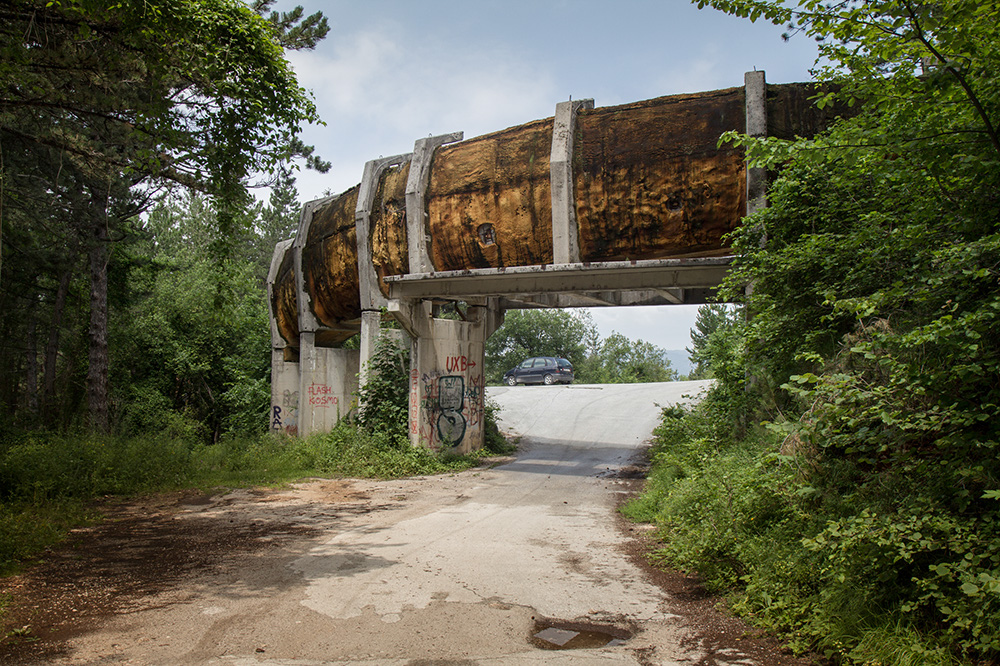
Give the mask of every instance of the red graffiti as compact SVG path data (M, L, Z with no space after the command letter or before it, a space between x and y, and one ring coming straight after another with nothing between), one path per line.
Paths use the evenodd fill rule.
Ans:
M410 430L412 435L417 435L419 431L419 426L417 417L419 402L419 390L418 386L419 374L415 368L411 373L410 398L410 405L409 409L410 415Z
M476 366L475 362L470 360L465 356L454 356L446 358L446 368L448 373L465 372Z

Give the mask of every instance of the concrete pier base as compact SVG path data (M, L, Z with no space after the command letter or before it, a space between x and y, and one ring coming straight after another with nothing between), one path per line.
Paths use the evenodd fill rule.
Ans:
M354 395L358 387L358 372L360 360L360 350L316 347L314 343L314 332L301 332L299 368L300 374L298 431L301 436L330 431L354 406Z
M412 338L410 380L409 430L412 445L465 454L483 447L484 438L483 422L485 405L484 364L485 341L498 327L503 317L495 300L485 306L469 306L464 311L464 320L441 319L433 317L433 307L430 301L406 302L390 302L389 310Z

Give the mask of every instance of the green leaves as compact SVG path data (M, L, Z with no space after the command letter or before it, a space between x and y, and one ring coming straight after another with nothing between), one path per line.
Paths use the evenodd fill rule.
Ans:
M769 431L782 438L781 455L799 465L801 490L786 502L822 517L821 527L804 533L803 546L821 558L816 589L768 588L767 601L748 592L747 609L767 616L776 597L786 604L772 615L836 653L870 661L943 660L949 652L987 661L1000 654L1000 602L994 582L1000 575L1000 407L1000 208L1000 144L997 140L1000 105L1000 2L957 0L917 4L902 0L831 4L813 0L784 3L718 1L709 5L741 16L771 20L821 41L819 76L832 84L812 99L822 109L852 108L828 132L808 140L783 141L728 134L721 139L744 149L749 165L777 171L768 191L768 207L746 220L731 238L740 257L722 296L743 304L749 318L722 356L745 370L749 382L735 373L719 375L712 405L729 405L735 422L772 421ZM759 569L742 577L748 591L770 579L782 563L757 561ZM901 629L891 636L902 644L879 650L880 617Z

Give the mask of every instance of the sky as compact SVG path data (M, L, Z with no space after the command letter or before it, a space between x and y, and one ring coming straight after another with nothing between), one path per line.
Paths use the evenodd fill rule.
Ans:
M300 3L309 14L321 10L332 25L328 37L314 50L287 54L302 86L311 91L324 125L306 127L302 139L333 165L327 174L301 170L296 179L301 202L341 192L360 182L364 164L371 159L411 152L416 138L462 131L467 139L553 115L558 101L593 98L598 108L662 96L740 86L746 71L765 70L768 83L808 81L816 55L815 44L800 35L784 42L781 28L730 16L680 0L513 0L495 1L393 0L280 2L274 7L285 11ZM672 350L688 347L697 305L590 309L602 337L614 331Z

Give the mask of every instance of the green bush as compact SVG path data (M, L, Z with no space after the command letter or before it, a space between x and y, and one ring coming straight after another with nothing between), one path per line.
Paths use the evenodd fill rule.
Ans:
M368 374L367 383L358 391L359 407L355 419L360 426L387 446L392 446L405 440L408 447L409 383L408 378L409 352L387 335L379 336L367 368Z
M988 492L959 503L976 511L955 511L954 500L962 496L961 486L935 500L936 483L912 477L905 469L882 468L877 476L841 458L824 459L794 425L755 428L739 439L720 431L715 413L720 405L712 393L697 409L685 414L675 409L665 410L652 450L653 465L644 493L623 508L626 516L656 524L661 543L654 557L668 566L699 573L708 589L727 594L734 609L755 623L782 633L795 650L817 650L831 658L859 663L908 665L965 663L1000 652L1000 529L998 492Z

